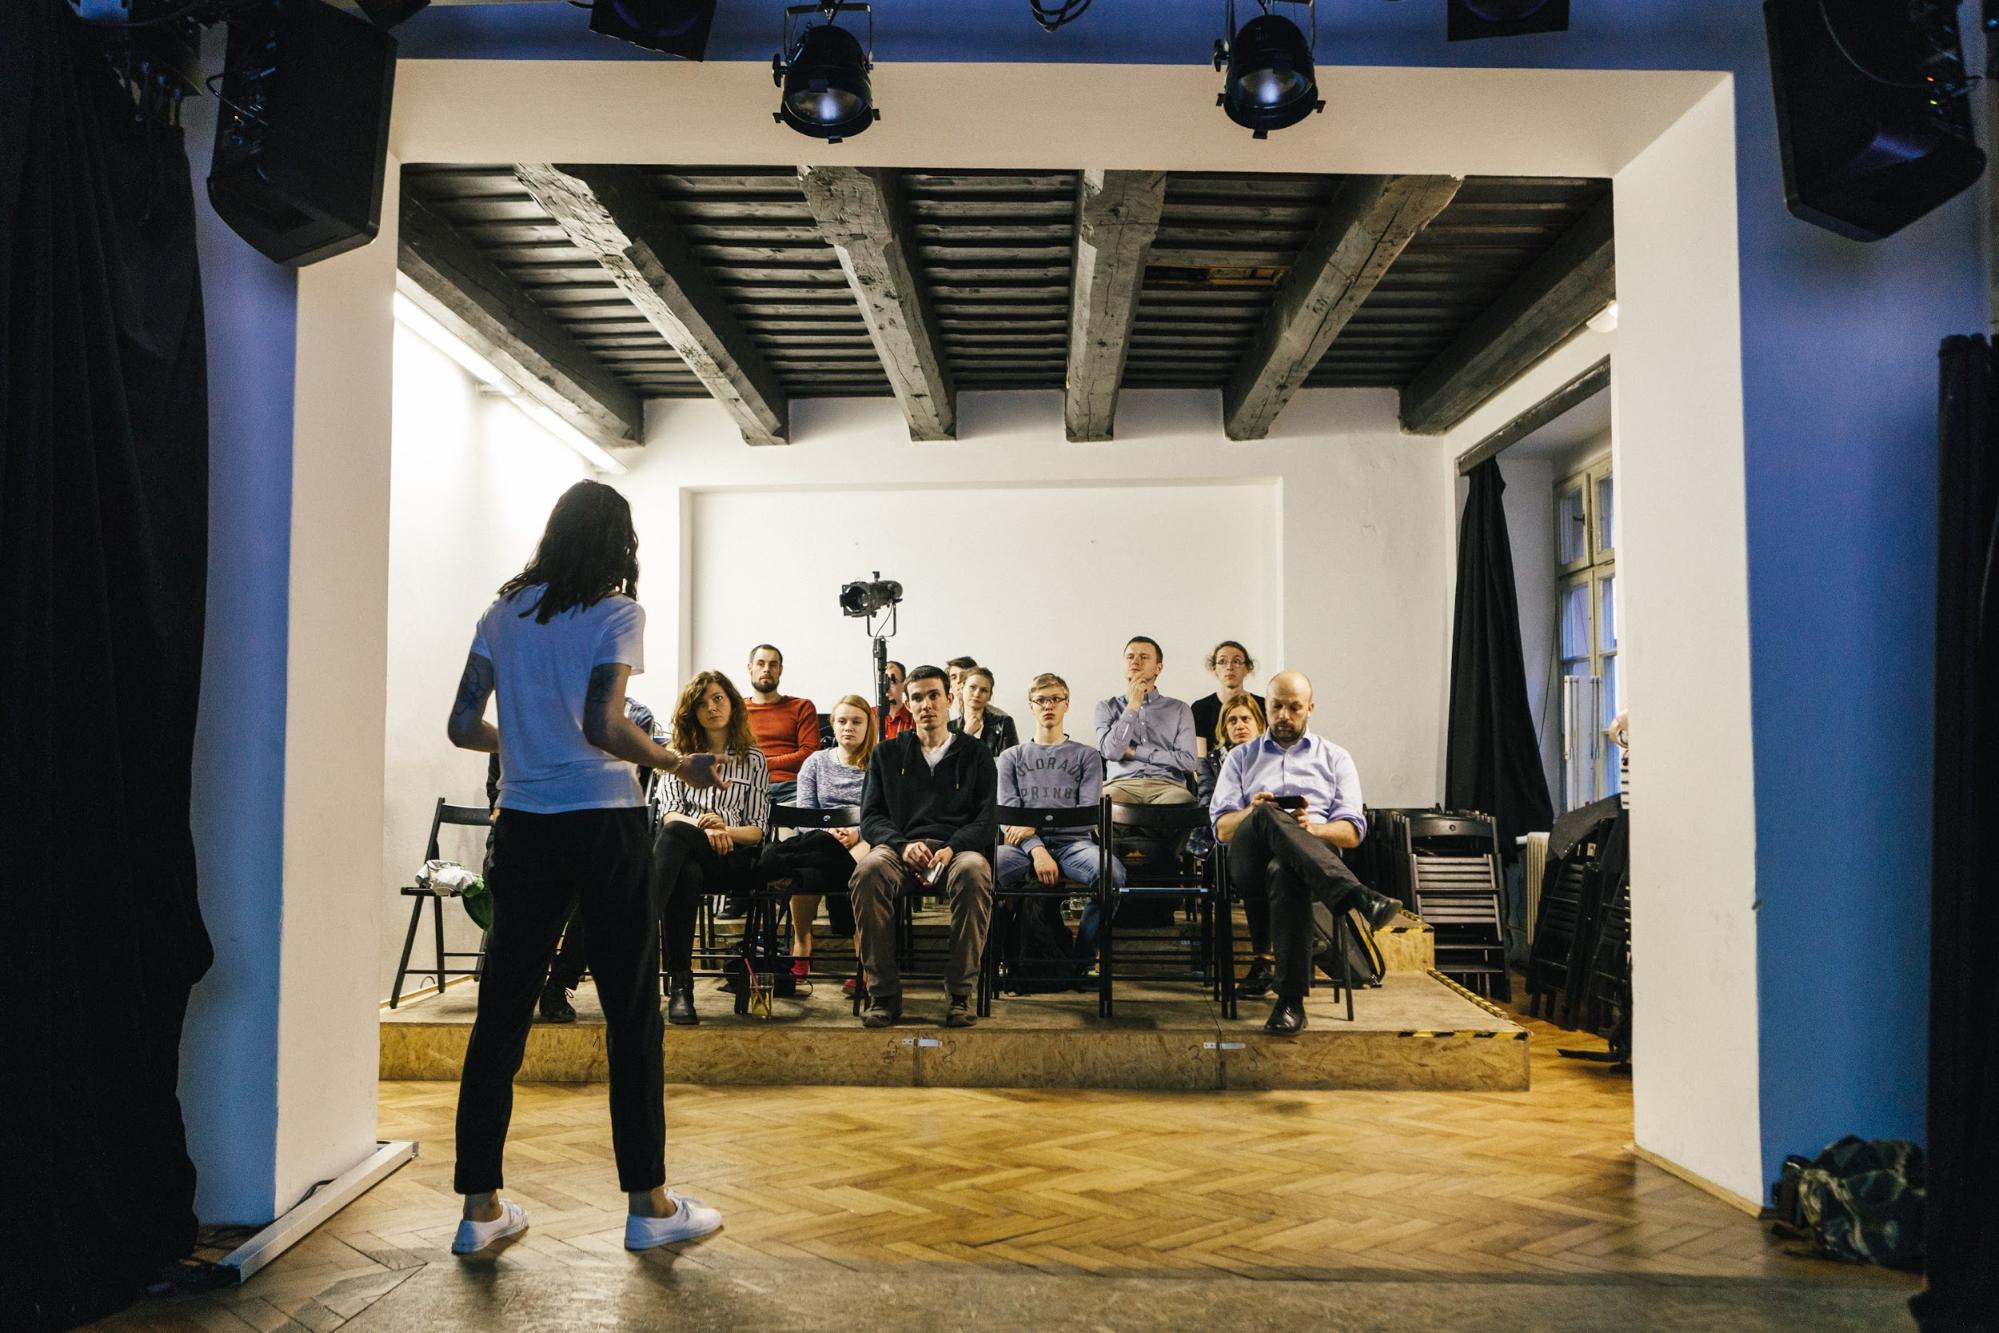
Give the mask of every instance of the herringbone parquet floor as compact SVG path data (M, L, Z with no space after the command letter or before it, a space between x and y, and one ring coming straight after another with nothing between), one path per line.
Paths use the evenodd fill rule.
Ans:
M632 1259L620 1249L623 1200L611 1171L604 1087L522 1085L508 1151L509 1192L529 1209L533 1229L494 1260L459 1265L446 1254L457 1211L450 1184L455 1086L433 1082L383 1085L382 1136L420 1140L422 1155L239 1291L142 1305L115 1322L124 1327L331 1327L368 1312L361 1325L391 1327L397 1288L427 1268L474 1296L505 1276L569 1280L558 1269L591 1269L593 1284L645 1283L656 1264L724 1281L726 1290L811 1290L813 1274L1043 1276L1538 1283L1776 1283L1876 1300L1914 1290L1914 1279L1793 1257L1754 1220L1631 1156L1629 1081L1553 1054L1572 1035L1537 1025L1531 1093L1150 1093L824 1088L669 1088L669 1180L725 1211L721 1234L686 1250Z

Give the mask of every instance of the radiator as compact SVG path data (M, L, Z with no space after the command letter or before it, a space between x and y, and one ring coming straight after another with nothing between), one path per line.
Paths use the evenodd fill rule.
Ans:
M1550 834L1546 832L1530 832L1524 837L1525 850L1523 875L1526 900L1526 916L1527 940L1531 944L1538 919L1542 887L1546 869Z

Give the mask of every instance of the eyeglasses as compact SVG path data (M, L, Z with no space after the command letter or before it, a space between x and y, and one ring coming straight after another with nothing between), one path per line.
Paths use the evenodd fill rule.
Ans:
M1053 706L1068 702L1067 695L1059 696L1043 695L1030 698L1029 702L1032 706L1037 708Z
M1247 667L1248 663L1244 658L1216 658L1214 665L1218 669L1233 667Z

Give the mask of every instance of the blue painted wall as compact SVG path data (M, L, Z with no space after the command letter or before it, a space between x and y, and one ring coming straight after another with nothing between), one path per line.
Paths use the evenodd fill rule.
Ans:
M1981 199L1973 191L1892 240L1864 246L1799 223L1785 212L1759 5L1734 0L1584 0L1568 34L1454 45L1444 42L1442 0L1320 0L1320 64L1715 69L1736 74L1754 737L1757 795L1762 1125L1766 1179L1784 1153L1811 1151L1842 1132L1923 1137L1933 619L1935 348L1943 336L1987 326ZM1204 63L1220 24L1220 0L1100 0L1082 20L1052 36L1031 24L1024 0L880 0L876 54L883 60ZM586 15L565 5L432 6L402 29L404 55L435 58L657 58L587 32ZM724 0L708 53L716 60L767 60L777 44L779 4Z

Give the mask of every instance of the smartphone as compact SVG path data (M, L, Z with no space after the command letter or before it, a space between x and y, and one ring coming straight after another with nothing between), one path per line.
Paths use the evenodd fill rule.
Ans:
M1297 812L1305 810L1307 806L1307 801L1305 797L1298 795L1288 795L1275 797L1274 804L1288 811Z

